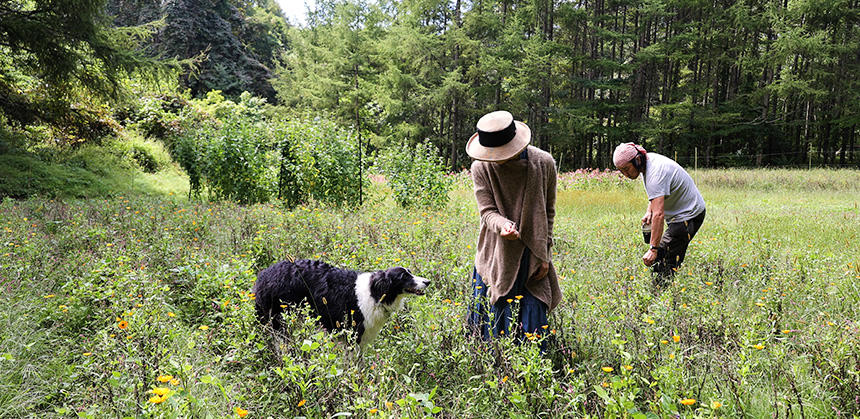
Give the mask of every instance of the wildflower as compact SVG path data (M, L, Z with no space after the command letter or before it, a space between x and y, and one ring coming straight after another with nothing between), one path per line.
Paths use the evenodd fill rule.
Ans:
M150 392L159 396L166 396L170 391L170 389L165 387L156 387L149 391Z
M370 409L369 412L371 414L375 414L379 411L378 410L377 408L372 408L374 409Z
M720 402L716 401L711 401L711 408L715 410L721 407L722 405Z
M149 402L153 403L154 404L159 404L165 401L168 398L165 396L160 396L154 395L149 398Z
M54 298L55 296L55 294L47 294L49 295L45 295L43 298L47 299L50 298Z
M128 326L128 322L123 320L118 322L118 327L121 329L126 329Z
M170 384L174 386L177 386L179 384L179 380L175 378L171 380L170 379Z
M681 404L686 406L690 406L696 403L696 400L691 398L681 399L680 402Z
M610 373L614 371L614 368L608 366L604 366L603 368L602 366L602 370L607 373Z
M791 330L782 330L782 333L785 334L790 334L791 332Z
M171 312L169 312L166 314L170 317L175 317L175 312L174 314L171 310Z
M297 407L301 407L305 405L307 400L303 399L297 404Z
M680 336L676 335L673 335L672 338L675 343L678 343L680 340Z
M204 331L209 329L210 328L206 325L201 325L200 327L199 325L199 330L204 330Z
M248 415L248 411L239 407L235 407L234 412L241 418L243 418Z
M174 379L172 375L161 375L157 377L157 381L158 381L162 383L166 383Z
M83 356L90 356L93 354L90 352L87 352L83 353Z
M517 300L521 300L523 297L522 295L518 295L513 298L516 298Z
M756 344L755 346L754 344L754 348L760 350L764 349L764 345L760 344Z
M666 339L662 340L659 342L662 344L668 344L668 340L664 340Z

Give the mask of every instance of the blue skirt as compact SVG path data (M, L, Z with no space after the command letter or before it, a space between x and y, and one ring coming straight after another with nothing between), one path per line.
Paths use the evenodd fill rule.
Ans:
M489 340L492 332L492 337L507 336L511 335L511 325L516 314L516 329L513 334L521 342L525 337L525 333L537 333L542 336L547 332L547 306L528 291L525 286L528 276L530 256L530 250L526 248L521 259L516 279L514 285L508 294L499 298L495 304L490 305L487 294L488 288L477 271L473 267L472 289L472 300L469 306L468 321L469 326L476 334L480 333L483 340Z

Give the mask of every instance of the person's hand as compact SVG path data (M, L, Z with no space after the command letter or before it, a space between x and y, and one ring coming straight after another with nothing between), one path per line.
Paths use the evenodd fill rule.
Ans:
M650 225L652 220L652 214L649 210L648 212L646 212L641 221L641 224L644 225Z
M507 240L516 240L520 238L519 233L516 229L514 223L510 222L503 227L500 233L501 237Z
M534 278L535 280L539 280L545 278L549 271L549 263L547 262L542 262L540 268L539 266L539 270L535 273Z
M643 264L646 266L652 266L655 262L657 258L658 253L656 249L650 249L643 255L642 260L643 258Z

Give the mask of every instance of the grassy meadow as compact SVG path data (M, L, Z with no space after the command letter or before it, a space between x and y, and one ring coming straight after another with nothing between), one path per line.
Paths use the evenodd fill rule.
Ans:
M506 339L485 343L467 337L465 319L471 267L479 220L467 178L458 174L448 207L432 211L399 209L383 184L375 184L363 208L355 210L308 206L287 211L274 204L248 206L188 201L182 189L95 199L5 199L0 206L0 417L491 417L858 417L860 410L860 171L705 170L694 173L708 206L706 219L671 287L656 291L640 257L647 250L637 227L646 203L640 183L602 174L604 181L563 175L558 194L554 257L564 295L545 334L519 346ZM433 281L426 295L412 299L365 352L360 354L339 335L326 333L300 314L287 315L288 332L277 337L255 323L250 290L258 270L285 258L319 258L343 267L369 271L401 265ZM537 343L546 338L549 350L542 356Z

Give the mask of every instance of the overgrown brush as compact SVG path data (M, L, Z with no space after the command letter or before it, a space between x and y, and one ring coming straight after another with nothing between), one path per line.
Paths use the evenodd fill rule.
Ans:
M633 181L615 188L559 191L554 257L565 299L551 315L549 330L520 346L507 339L484 343L467 336L465 319L478 219L469 189L454 191L444 210L405 210L373 188L369 205L353 211L323 206L298 206L290 210L271 204L243 206L230 203L191 203L141 196L80 200L4 200L0 206L0 288L0 412L13 417L122 417L289 416L328 417L340 414L387 417L632 417L857 416L860 296L854 285L860 277L860 214L855 193L836 190L795 192L703 187L709 214L672 286L657 291L639 259L645 250L636 226L645 205L644 193ZM324 333L306 313L288 314L286 334L275 336L255 322L251 289L257 270L284 258L317 258L352 269L373 270L402 265L432 281L428 292L390 320L366 353L358 353L343 335ZM548 341L548 352L541 354L537 342Z

